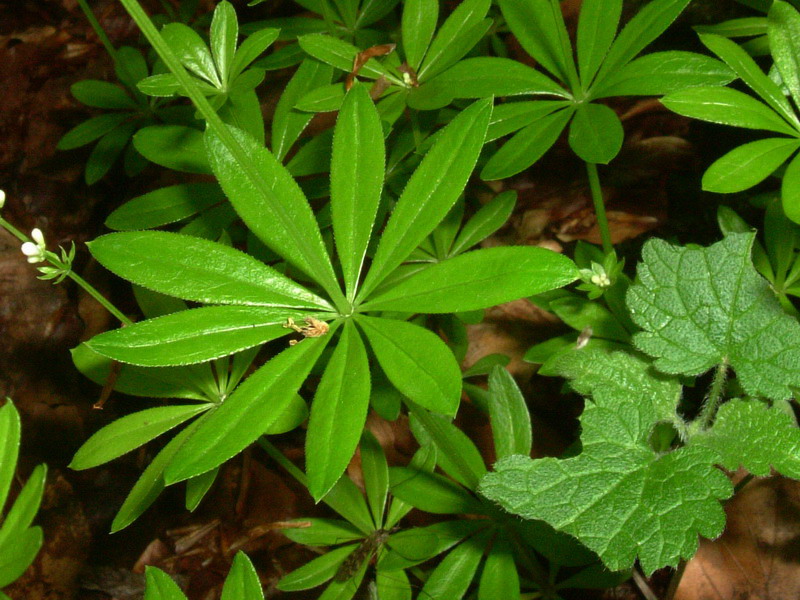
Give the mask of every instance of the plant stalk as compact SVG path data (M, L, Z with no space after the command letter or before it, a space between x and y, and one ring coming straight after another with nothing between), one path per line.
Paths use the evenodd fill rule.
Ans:
M705 430L711 425L723 396L728 367L727 358L717 366L711 388L700 413L698 417L698 421L702 429Z
M119 63L116 50L105 32L89 6L87 0L78 0L79 5L86 17L95 33L98 37L107 52L115 64Z
M646 600L659 600L648 583L645 577L636 566L632 572L632 577L635 584Z
M603 196L596 164L587 162L586 166L592 198L600 231L603 249L606 255L614 252L609 226L604 203Z
M84 280L81 276L77 275L74 271L70 270L68 276L86 292L122 323L123 325L128 326L133 324L133 321L126 316L120 311L107 299L89 283Z

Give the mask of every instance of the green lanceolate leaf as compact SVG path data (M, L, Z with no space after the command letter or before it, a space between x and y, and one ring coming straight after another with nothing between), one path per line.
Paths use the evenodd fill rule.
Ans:
M447 555L431 574L420 593L423 598L427 595L432 598L447 598L453 600L461 600L464 596L472 581L483 556L484 546L486 538L480 535L469 539L459 545Z
M748 95L733 89L716 87L698 87L674 92L663 99L662 103L669 109L682 115L702 120L731 126L772 131L788 135L794 135L795 131L788 123L764 104Z
M697 53L678 51L666 51L648 54L632 61L621 68L615 73L606 78L598 88L591 91L592 98L632 95L661 95L688 88L704 86L720 86L729 83L734 77L734 73L722 62Z
M370 377L367 353L361 338L352 321L348 321L343 328L341 336L323 375L312 405L306 439L306 468L310 493L318 502L339 479L349 463L357 447L366 418L370 393Z
M374 259L358 297L365 298L392 271L402 263L447 214L463 190L474 167L484 142L492 105L490 100L482 100L463 111L438 135L438 140L411 177L392 214L381 237Z
M460 254L481 242L503 226L511 215L517 200L516 191L509 190L498 195L478 210L461 230L450 248L449 255L454 256Z
M134 146L141 155L154 163L177 171L202 174L211 174L211 169L203 145L202 132L191 127L172 125L155 125L141 128L133 138Z
M38 526L30 529L31 524L36 516L42 500L47 472L47 465L38 465L31 474L6 515L0 528L0 545L1 555L14 551L14 547L20 539L32 530L39 530ZM30 563L30 561L24 564L19 564L20 574ZM4 577L0 576L0 585L7 585L2 581ZM32 538L42 537L39 535Z
M210 51L198 33L183 23L170 23L162 29L161 34L183 65L191 72L203 79L216 88L220 88L222 84L220 80Z
M424 82L434 77L454 64L471 50L474 45L482 38L491 25L492 20L484 18L491 4L490 0L463 0L444 22L433 40L418 71L418 80Z
M290 149L312 118L314 114L304 113L293 109L300 99L313 90L330 83L333 71L329 65L307 58L300 66L285 88L277 105L273 119L271 136L272 150L277 158L283 160Z
M241 551L236 554L231 569L226 579L220 600L264 600L263 589L257 573L249 558Z
M783 209L787 217L796 223L800 223L800 159L796 155L791 161L787 167L782 180L781 197Z
M185 504L186 510L193 512L197 508L213 485L219 473L219 467L196 477L189 479L186 484Z
M768 19L768 34L770 50L782 80L789 90L796 102L800 102L800 39L800 14L796 9L786 2L776 0L770 9Z
M209 129L206 134L206 145L211 165L222 187L234 207L250 229L269 247L292 263L314 280L319 282L330 295L338 292L338 285L314 215L303 192L288 172L267 149L262 147L250 136L234 128L230 128L230 133L252 158L252 162L246 165L240 163L223 142Z
M515 454L530 455L532 447L532 432L530 415L524 399L514 379L506 369L498 365L492 369L489 380L489 409L496 458L500 459Z
M163 474L165 469L171 462L178 451L203 419L207 418L207 414L192 422L176 435L156 456L146 468L132 488L114 519L111 526L112 533L122 530L132 523L154 502L165 486Z
M522 129L503 145L499 151L491 157L484 167L480 175L483 180L493 180L507 178L522 171L534 163L549 150L559 137L574 113L573 108L566 108L546 115Z
M431 444L437 449L437 463L444 472L470 490L475 490L481 477L485 474L486 468L482 457L476 446L469 437L448 419L440 415L432 414L412 403L408 403L409 410L413 418L411 422L414 435L423 446Z
M584 89L588 89L608 50L615 37L622 9L622 0L585 0L582 4L579 18L577 36L577 53L580 78Z
M480 309L525 297L567 285L577 278L577 268L570 259L553 251L531 247L507 247L482 249L462 254L436 264L417 273L371 298L361 306L362 310L390 310L407 312L446 313Z
M569 143L574 152L585 162L597 164L608 164L618 153L622 146L624 133L621 122L614 111L607 106L595 103L579 105L570 124Z
M165 232L146 231L117 233L101 236L88 245L94 257L105 267L119 276L154 291L196 302L331 309L328 303L261 262L244 253L220 244L185 235Z
M798 124L797 118L788 100L784 95L779 86L766 75L748 53L734 42L718 35L705 34L700 36L701 41L713 52L723 60L742 80L746 84L776 111L791 123Z
M416 71L423 59L435 31L438 18L439 6L438 0L410 0L404 4L402 18L402 26L401 30L405 57L410 67Z
M146 578L146 588L144 600L186 600L186 596L182 592L179 586L175 583L171 577L159 569L147 566L145 574Z
M634 335L634 342L638 348L656 359L655 366L665 373L697 375L717 365L728 365L734 368L741 384L748 394L780 399L791 397L793 387L800 384L800 325L782 309L769 285L752 266L750 256L754 235L731 233L723 240L707 248L677 247L660 240L652 240L645 245L636 283L628 290L627 301L633 320L645 330Z
M690 558L698 547L697 535L715 538L724 528L725 516L719 501L732 494L732 486L727 477L714 467L718 455L707 448L687 447L664 454L651 449L649 439L664 410L662 398L651 396L645 362L635 365L620 352L608 360L622 360L614 371L633 374L627 380L617 383L592 368L594 355L577 352L570 359L569 371L578 377L572 384L578 389L592 394L594 402L588 402L582 416L582 454L568 459L548 458L533 460L523 456L512 456L497 462L495 471L482 479L481 492L509 511L529 519L541 520L577 538L598 554L610 570L628 569L638 557L646 574L666 565L675 566L681 558Z
M741 466L756 476L769 476L773 468L784 476L800 480L800 431L793 417L778 406L771 407L761 401L734 399L721 406L717 413L713 427L697 434L690 439L690 444L711 448L721 457L720 464L733 472Z
M691 0L654 0L645 6L624 28L611 46L597 75L599 81L612 74L632 59L662 33L678 16Z
M361 468L363 473L365 490L368 503L376 528L382 528L384 521L384 516L390 487L388 465L382 446L369 430L365 430L362 436L360 447Z
M43 541L43 530L39 527L34 527L26 530L17 536L12 547L2 548L3 552L0 555L0 587L4 587L19 578L33 561L41 548Z
M493 600L497 598L513 598L519 596L520 592L519 576L515 562L515 554L511 546L506 540L500 538L495 540L489 553L481 576L478 593L478 600Z
M438 336L421 327L405 322L358 315L355 320L364 332L381 367L390 381L403 394L427 409L443 414L454 415L459 403L461 388L461 376L459 367L451 351Z
M21 425L19 414L11 401L7 401L0 409L0 511L7 498L11 483L14 477L19 450Z
M756 185L768 177L794 153L800 148L800 140L789 138L768 138L739 146L714 162L703 175L702 184L704 190L720 193L733 193L748 189Z
M438 514L475 514L481 510L480 502L462 487L444 476L407 467L391 467L390 472L390 477L393 495L410 505L423 511Z
M342 71L350 72L353 66L353 62L359 52L358 48L347 42L326 34L310 34L298 38L298 43L309 55ZM372 58L361 67L359 74L371 78L378 78L387 74L386 70L379 62Z
M309 546L326 546L340 544L364 538L364 532L359 531L356 527L346 521L334 519L308 518L299 520L300 523L308 523L309 525L304 527L288 528L284 531L284 535L294 542Z
M130 365L119 365L114 390L127 394L151 398L181 398L193 400L207 400L207 393L195 370L205 368L196 366L180 367L154 368L137 367ZM83 343L71 351L73 361L78 370L89 379L102 386L107 382L112 371L112 360L93 352Z
M266 28L258 31L248 37L240 46L236 51L234 57L230 70L230 79L236 78L278 38L280 30L272 28Z
M342 268L347 296L351 301L354 297L380 200L384 176L385 152L380 118L365 85L355 85L348 93L341 108L334 134L331 167L331 214L337 251Z
M98 181L109 171L128 143L137 125L129 121L110 131L104 135L93 149L86 164L85 179L88 185L92 185Z
M76 470L88 469L106 463L139 447L186 421L196 415L210 408L209 404L196 404L158 407L137 412L116 420L96 433L85 442L74 456L69 466Z
M242 383L230 397L205 419L199 425L188 440L177 452L165 474L167 483L174 483L203 473L221 464L242 450L264 433L288 405L330 339L336 328L334 324L328 334L318 338L308 338L285 350L267 363Z
M100 138L122 123L131 116L129 113L111 113L93 117L81 123L66 133L58 142L57 147L60 150L68 150L80 147L88 144Z
M95 80L83 80L72 85L70 89L73 96L82 103L94 107L107 109L136 110L137 106L136 102L119 86L108 82Z
M170 186L158 189L128 201L110 214L104 224L111 229L119 231L148 229L173 223L190 217L214 205L225 201L224 195L217 184L197 182Z
M289 312L285 309L239 306L214 306L187 310L140 322L96 336L87 342L87 346L95 352L121 362L143 366L161 367L194 364L230 355L284 336L291 332L286 325L289 317L301 322L305 313Z
M446 105L454 98L482 98L490 96L549 95L568 97L567 93L561 86L545 75L526 65L510 59L497 57L475 57L463 60L413 92L414 105L421 109L431 109Z
M358 544L351 544L330 551L298 568L282 578L276 587L283 591L296 591L309 589L321 585L334 577L342 563L358 548Z
M232 4L224 0L216 6L213 15L210 31L211 51L220 80L224 85L229 82L231 69L236 49L238 37L238 23L236 13Z
M487 135L487 143L517 131L562 108L566 108L570 103L563 101L533 100L535 101L520 101L501 104L494 107Z
M560 29L565 27L559 7L548 0L500 0L499 4L508 25L527 53L535 59L548 71L562 81L569 81L568 70L573 60L571 55L566 57L559 39Z

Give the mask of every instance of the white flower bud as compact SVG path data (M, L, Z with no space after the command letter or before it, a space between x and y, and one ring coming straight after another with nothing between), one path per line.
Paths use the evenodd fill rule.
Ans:
M1 188L0 190L0 210L4 207L6 199L6 194Z
M37 245L42 246L45 244L44 236L42 232L39 228L34 228L31 232L31 238L35 241Z
M602 288L610 287L611 282L607 274L603 273L601 274L595 274L591 276L591 282L595 285Z
M22 253L27 257L28 262L32 264L44 261L45 260L44 249L38 245L31 242L26 242L22 244L21 249Z

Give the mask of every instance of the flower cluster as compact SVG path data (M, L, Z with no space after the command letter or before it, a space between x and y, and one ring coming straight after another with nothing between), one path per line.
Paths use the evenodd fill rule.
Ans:
M26 256L29 263L33 264L46 261L46 245L43 233L40 229L34 228L31 232L31 237L34 242L28 241L23 243L21 247L22 253Z

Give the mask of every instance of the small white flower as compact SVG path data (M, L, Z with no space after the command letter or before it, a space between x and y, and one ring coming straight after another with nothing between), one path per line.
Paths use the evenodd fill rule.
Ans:
M607 274L603 273L599 274L592 274L590 281L595 285L602 288L610 287L611 283L610 279Z
M21 247L22 253L29 258L27 258L28 262L32 264L44 261L44 251L37 245L31 242L24 242Z
M0 190L0 210L4 207L6 199L6 194L1 188Z
M32 264L45 261L46 244L43 233L40 229L36 228L31 231L31 236L34 242L26 242L22 244L21 249L22 253L27 257L28 262Z

